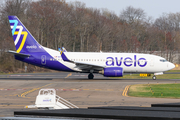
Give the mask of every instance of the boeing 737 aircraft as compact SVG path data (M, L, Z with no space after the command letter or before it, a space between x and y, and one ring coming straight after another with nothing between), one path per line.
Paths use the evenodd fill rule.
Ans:
M159 56L147 54L131 53L119 53L85 52L69 52L61 50L60 52L55 50L44 47L39 44L27 29L16 16L9 16L9 21L15 46L16 47L16 51L9 51L9 52L14 54L15 58L15 59L31 64L38 66L47 68L60 71L76 72L85 73L89 73L88 77L89 79L93 79L94 77L93 73L98 73L102 74L106 77L122 77L124 73L147 73L152 74L167 71L174 68L176 66L170 62L169 63L166 59ZM154 74L153 79L156 79L156 76Z

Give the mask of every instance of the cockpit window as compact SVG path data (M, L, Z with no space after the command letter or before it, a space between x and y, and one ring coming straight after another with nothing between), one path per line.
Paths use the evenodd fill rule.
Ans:
M166 62L168 60L162 59L159 60L162 62Z

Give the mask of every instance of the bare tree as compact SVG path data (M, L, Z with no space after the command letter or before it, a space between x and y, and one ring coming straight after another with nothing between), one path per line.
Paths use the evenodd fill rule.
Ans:
M127 7L126 9L122 10L121 15L120 13L120 18L130 24L137 22L143 21L146 17L146 13L144 12L145 11L139 8L135 8L131 6Z

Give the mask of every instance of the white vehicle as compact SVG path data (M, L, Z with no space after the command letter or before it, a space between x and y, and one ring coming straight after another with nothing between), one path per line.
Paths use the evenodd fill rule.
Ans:
M173 69L176 66L172 63L167 61L166 59L159 56L147 54L131 53L106 53L98 52L100 53L94 52L68 52L63 48L60 52L55 50L44 47L39 44L26 28L16 16L9 16L9 21L12 32L13 37L15 46L17 51L9 51L9 52L14 54L16 59L27 63L42 67L44 67L55 70L64 71L74 72L89 73L88 77L89 79L93 79L94 77L93 73L98 73L102 74L106 77L122 77L124 73L146 73L150 74L159 73ZM152 79L156 79L155 75Z
M35 105L24 106L26 107L24 108L31 108L46 109L67 109L78 108L77 106L64 99L63 98L58 96L57 94L56 96L56 90L52 88L50 89L41 89L39 92L38 96L36 98Z

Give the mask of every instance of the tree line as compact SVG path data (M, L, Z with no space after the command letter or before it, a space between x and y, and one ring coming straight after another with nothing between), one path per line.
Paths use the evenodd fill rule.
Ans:
M0 72L22 72L22 70L18 71L18 70L23 68L26 64L15 60L13 56L5 52L7 50L15 50L13 39L9 25L8 15L16 15L23 23L40 44L47 47L58 50L58 47L65 47L68 51L77 52L97 52L101 51L106 52L135 52L142 53L157 54L165 58L169 61L174 62L176 58L176 63L180 63L179 49L180 45L180 13L165 13L155 20L151 17L147 16L145 12L140 8L136 8L129 6L121 10L119 15L117 15L113 12L111 12L107 9L88 8L84 3L80 2L74 2L68 3L64 0L41 0L37 1L25 0L4 0L0 7ZM33 71L41 68L39 68L29 65L28 70Z

